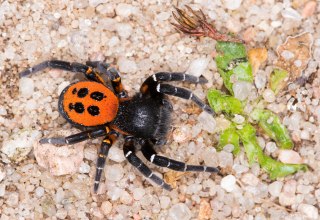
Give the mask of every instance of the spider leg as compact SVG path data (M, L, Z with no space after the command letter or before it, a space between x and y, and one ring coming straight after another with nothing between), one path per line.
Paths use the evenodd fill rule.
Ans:
M99 187L99 185L102 173L103 170L105 165L106 159L108 155L109 150L114 142L118 136L118 133L114 132L107 135L102 142L99 152L97 160L96 171L95 179L94 184L94 192L96 193Z
M180 72L175 72L171 73L167 72L159 72L150 76L145 80L140 89L141 93L145 94L155 89L159 82L168 81L179 81L193 83L198 83L203 84L209 82L203 76L197 77L187 74Z
M214 111L206 104L203 101L190 91L184 88L177 87L167 84L163 84L159 83L156 87L155 92L165 94L179 97L185 99L191 100L203 110L209 113L210 114L214 114Z
M148 141L144 141L146 142L142 144L142 148L141 150L145 158L155 165L163 167L166 167L170 169L183 172L187 171L204 172L218 173L219 169L215 167L210 167L198 165L189 165L182 162L167 158L168 157L159 156L154 149L153 145Z
M151 180L158 185L165 189L170 191L172 189L170 185L164 182L164 180L155 175L141 160L135 153L135 150L134 141L132 137L127 136L125 139L124 148L123 147L124 154L127 160L135 167L147 178Z
M113 88L115 92L118 96L120 98L125 98L127 97L127 93L126 92L123 88L123 86L121 82L121 78L119 73L116 69L112 68L108 68L110 67L110 64L104 62L98 61L87 61L86 63L87 65L97 69L100 73L105 74L110 78Z
M105 84L104 80L101 77L97 72L93 71L92 67L75 62L72 63L60 60L47 60L24 71L20 73L20 77L24 77L43 70L47 68L59 69L67 71L83 73L87 79L98 82L104 84Z
M109 128L107 127L100 128L102 127L98 128L93 130L85 131L72 135L65 137L58 137L48 138L44 138L39 141L39 143L43 144L47 144L47 143L56 145L73 144L84 141L90 139L92 139L106 135L108 132L109 134Z

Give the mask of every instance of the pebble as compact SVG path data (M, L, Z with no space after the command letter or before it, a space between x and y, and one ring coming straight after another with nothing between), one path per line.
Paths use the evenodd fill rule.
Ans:
M65 219L67 217L68 213L66 209L62 208L61 208L57 210L56 217L60 219Z
M145 190L142 188L135 188L133 191L133 198L136 200L141 200L145 194Z
M103 4L109 2L106 0L89 0L89 5L92 7L96 7L100 4Z
M120 37L124 39L126 39L130 37L132 33L133 29L131 25L127 23L118 23L116 27L117 32Z
M316 9L317 5L316 1L310 1L306 3L303 9L301 14L303 18L311 17L314 13Z
M104 201L103 203L102 201L101 207L100 207L104 215L108 215L112 210L112 203L108 201Z
M127 59L123 57L119 59L117 65L118 63L119 69L119 71L123 73L135 73L137 70L137 66L135 62L135 61Z
M109 155L108 157L109 159L118 163L120 163L126 160L126 159L123 153L123 149L122 151L118 146L112 146L109 151Z
M296 21L301 21L302 17L301 16L297 11L292 8L288 7L286 7L281 11L281 15L285 18L286 18Z
M90 171L90 165L86 164L88 163L83 162L80 164L79 171L81 173L89 173Z
M225 8L231 10L235 10L239 8L242 2L242 0L224 0L223 3Z
M210 133L214 133L216 126L216 122L214 118L211 114L208 113L203 111L203 113L202 111L198 117L198 120L201 125L202 125L202 129Z
M278 181L274 181L274 182L268 185L268 191L273 197L277 197L279 196L283 186L283 182Z
M210 219L213 211L209 203L205 200L201 200L199 210L198 219L202 219L200 220L206 219Z
M240 100L240 101L244 101L249 95L251 93L252 87L251 83L242 81L237 81L239 82L235 82L232 87L234 93L234 97Z
M237 188L236 185L236 178L232 175L228 175L226 176L221 179L221 183L220 184L222 188L228 192L232 192L233 191Z
M14 207L18 205L19 199L19 194L15 192L11 192L10 194L9 192L8 198L6 200L6 204L9 206Z
M271 89L267 89L263 92L263 96L264 100L270 103L274 102L276 98L274 93Z
M117 5L116 10L116 14L121 17L123 18L127 18L131 15L134 10L133 6L129 4L123 3L121 3Z
M251 173L247 173L243 175L241 179L242 182L250 186L257 186L259 182L259 178L258 178L254 175Z
M6 172L0 167L0 184L1 182L6 176Z
M172 134L174 141L178 143L182 143L186 141L190 138L191 132L191 127L189 126L183 126L181 127L177 127L177 128L173 130Z
M0 183L0 197L3 197L5 194L6 190L6 186L3 182L1 185Z
M297 164L302 164L303 162L303 160L300 155L296 151L290 150L279 150L278 160L282 162L282 163Z
M115 182L121 180L124 174L124 172L123 167L119 164L113 164L115 165L110 165L106 166L105 172L105 176L107 180Z
M164 210L168 208L171 202L171 201L170 197L166 196L160 196L159 198L161 209L165 209Z
M35 195L39 198L40 198L44 195L44 191L45 191L43 187L37 187L35 191Z
M177 203L170 208L168 212L169 219L174 220L187 220L191 219L192 215L191 211L185 203Z
M204 74L204 72L207 68L208 65L210 61L210 59L206 57L201 57L203 58L198 58L192 61L186 73L189 74L193 75L197 77L199 77Z
M298 211L299 211L305 214L305 216L309 219L318 219L319 217L319 213L318 209L314 206L309 204L300 204L298 207Z
M265 149L270 153L273 153L278 149L276 143L274 142L268 142L266 145Z

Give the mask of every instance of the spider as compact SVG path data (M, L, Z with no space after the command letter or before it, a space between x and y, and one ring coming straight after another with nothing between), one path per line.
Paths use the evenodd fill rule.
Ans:
M171 190L171 186L162 179L153 173L150 169L136 154L137 150L141 150L146 159L157 166L164 167L177 171L199 171L214 173L220 172L218 168L198 165L189 165L157 154L154 146L159 145L164 145L171 125L171 114L173 110L171 103L168 99L168 95L176 96L185 99L191 100L203 110L211 114L214 114L213 110L190 91L186 89L163 83L173 81L183 81L191 83L206 83L207 81L203 76L197 77L179 72L159 72L152 75L144 81L138 93L132 97L128 97L127 93L123 88L119 72L106 63L97 61L87 61L86 65L74 62L72 63L60 60L47 60L20 73L20 77L24 77L43 70L47 68L59 69L67 71L83 73L88 81L78 81L67 86L61 93L58 103L58 109L60 113L68 122L85 131L65 137L44 138L40 140L41 145L47 143L58 145L69 144L73 144L93 138L104 137L99 150L96 167L96 172L94 184L94 192L97 192L109 149L121 134L124 138L124 143L123 150L125 158L146 177L164 189ZM107 87L107 83L102 77L103 74L107 75L111 83L112 90ZM135 146L140 145L140 149Z

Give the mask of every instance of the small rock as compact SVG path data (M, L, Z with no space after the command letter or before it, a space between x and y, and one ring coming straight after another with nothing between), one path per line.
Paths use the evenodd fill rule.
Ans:
M85 142L81 142L76 145L72 146L66 145L61 146L57 146L52 144L41 144L37 142L34 145L34 154L39 165L49 170L52 175L57 175L57 176L69 174L73 174L77 172L83 160L84 155L83 152ZM52 135L59 136L67 136L72 134L73 130L60 130Z
M121 180L122 176L123 178L124 172L123 167L119 164L113 164L115 165L110 165L106 167L105 172L105 176L107 180L116 182L117 181Z
M280 194L281 190L283 186L283 183L279 181L274 181L274 182L268 185L268 190L271 195L275 197L278 197Z
M41 198L44 194L44 188L42 187L37 187L35 191L35 195L39 198Z
M90 167L87 163L83 162L82 161L79 168L79 172L82 173L89 173L90 171Z
M119 67L119 71L122 73L135 73L137 70L137 66L135 62L126 58L122 57L120 59L119 57L118 63L117 63Z
M19 91L21 95L22 96L26 98L30 98L33 95L34 91L34 82L32 78L25 77L21 77L23 78L20 78L19 85Z
M65 219L66 218L68 214L67 210L63 208L59 208L57 211L56 216L58 219Z
M234 93L234 97L240 100L240 101L244 101L249 95L251 93L252 87L251 83L243 81L238 81L234 83L232 88Z
M233 175L229 175L225 177L224 176L221 180L221 183L220 184L222 188L228 192L231 192L236 189L236 179Z
M6 204L11 207L16 207L18 205L19 199L19 194L15 192L13 192L9 194L7 200L6 199Z
M6 189L5 191L6 185L4 183L2 184L0 184L0 197L3 197L5 195Z
M187 73L195 76L199 77L203 74L207 67L210 61L210 59L206 57L201 57L203 58L199 58L192 61L187 71Z
M200 203L199 212L198 219L210 219L212 214L212 210L213 211L210 205L207 201L203 199L203 201L202 199Z
M302 14L301 14L303 18L311 17L314 13L316 9L317 5L316 1L310 1L308 2L307 2L302 11Z
M208 113L203 111L198 117L198 121L201 123L203 130L204 130L210 133L214 133L216 126L216 122L213 116Z
M281 192L279 195L279 201L280 205L285 206L290 206L294 204L295 204L295 202L296 198L294 194L284 193L286 192Z
M271 89L267 89L263 92L263 96L264 100L270 103L274 102L276 98L274 93Z
M173 220L187 220L191 219L192 215L192 214L190 210L186 204L182 203L178 203L174 205L169 209L168 214L169 218Z
M111 212L112 208L112 204L108 201L104 201L103 203L102 201L101 207L100 207L104 215L107 215Z
M288 7L286 7L281 11L281 15L285 18L291 19L297 21L301 21L302 17L301 16L297 11L292 8Z
M107 0L89 0L89 5L92 7L96 7L100 4L108 3L107 2Z
M254 175L251 173L247 173L243 175L241 179L242 182L248 185L253 186L257 186L259 182L259 178L258 178Z
M173 136L174 141L178 143L182 143L186 141L190 138L191 132L191 127L189 126L181 126L183 127L178 127L174 130L172 134Z
M41 201L40 203L42 208L43 213L44 213L50 217L55 216L56 214L56 209L54 201L53 202L52 198L48 197L44 197Z
M118 163L120 163L126 160L125 156L124 155L122 150L117 146L112 146L109 151L108 157L109 159Z
M120 37L126 39L130 37L132 33L133 29L132 26L128 23L118 23L116 27L116 29Z
M231 152L223 151L222 151L217 153L218 155L219 166L223 168L229 168L227 167L231 168L233 164L233 155Z
M305 214L308 219L318 219L319 215L318 210L315 206L307 204L301 204L298 206L298 210L303 213Z
M170 197L166 196L161 196L160 198L159 196L160 204L161 208L163 209L167 209L169 206L171 202L171 201Z
M278 158L281 162L285 163L294 164L302 164L303 162L303 160L300 155L296 152L292 150L279 150L279 154Z
M142 188L135 188L133 191L133 198L136 200L140 200L145 194L145 190Z
M224 0L223 3L224 3L224 7L230 10L235 10L239 8L242 2L242 0Z
M6 174L6 173L0 166L0 182L5 178Z
M269 142L265 145L267 146L265 147L268 152L273 153L278 149L275 143L273 142Z
M245 120L245 118L241 115L235 114L233 119L231 120L234 122L238 124L242 124Z
M121 4L118 4L115 10L116 10L116 14L121 17L126 18L128 18L132 13L134 9L132 5L123 3L119 3Z
M23 131L19 131L15 133L6 140L4 140L2 146L1 151L9 157L12 161L17 162L21 161L25 159L32 149L34 144L38 142L38 140L41 135L40 131L34 130L25 130Z

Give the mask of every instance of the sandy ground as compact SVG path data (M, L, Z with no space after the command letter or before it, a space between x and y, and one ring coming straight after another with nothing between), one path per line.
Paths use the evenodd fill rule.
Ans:
M320 24L320 2L307 1L241 0L209 1L204 0L188 1L130 1L84 0L76 1L63 0L53 3L49 1L0 1L0 66L1 88L0 111L0 143L1 153L0 162L0 219L180 219L318 219L320 196L319 182L320 170L319 120L320 116L319 98ZM182 84L204 100L207 88L221 88L223 82L216 69L216 65L213 59L215 41L207 38L195 39L179 33L171 26L173 5L182 7L185 3L196 9L202 9L218 30L232 32L246 40L247 48L262 47L268 49L268 59L258 73L269 75L276 58L276 48L285 41L287 37L309 31L313 38L311 57L303 74L311 79L304 84L295 88L293 92L265 106L270 109L276 110L289 129L295 143L295 149L311 169L307 172L271 181L266 173L255 164L250 168L243 150L236 158L226 149L221 152L215 150L219 135L215 131L222 119L205 116L195 105L181 99L171 98L174 105L173 126L167 145L158 150L164 155L193 164L203 164L223 167L227 174L232 175L231 181L227 178L227 187L221 184L222 177L205 173L190 173L178 175L148 164L159 176L176 177L171 182L175 188L170 193L153 185L135 170L123 157L121 137L111 149L98 195L93 194L93 181L98 148L102 140L98 139L71 146L56 147L51 145L39 145L38 141L43 137L71 134L78 132L59 115L57 105L59 94L69 83L83 79L82 75L56 70L46 70L19 80L18 72L52 58L84 63L88 60L99 60L111 63L119 69L125 87L130 95L136 94L145 78L158 71L186 71L195 59L208 59L202 73L209 81L206 85L196 85ZM288 100L293 97L297 99L297 108L291 112L286 108ZM258 142L263 146L274 146L271 141L262 135ZM278 148L266 147L264 152L276 157ZM262 96L264 88L257 91Z

